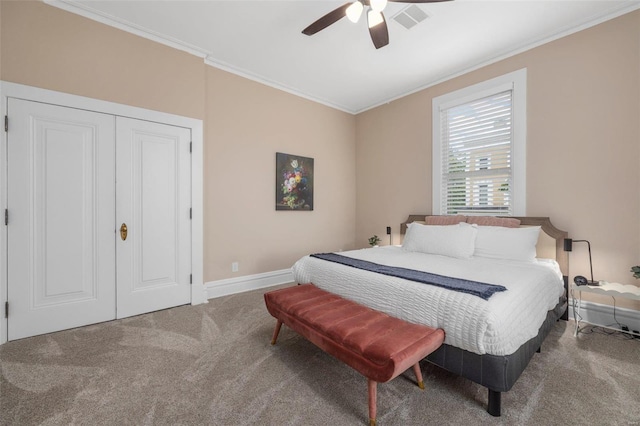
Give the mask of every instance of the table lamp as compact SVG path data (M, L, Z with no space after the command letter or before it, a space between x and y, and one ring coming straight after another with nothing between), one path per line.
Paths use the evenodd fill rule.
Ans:
M586 242L588 246L589 259L590 265L591 280L583 284L590 285L599 285L599 282L594 281L593 277L592 260L590 242L587 240L575 240L568 238L564 238L564 251L568 252L572 252L572 247L574 242ZM578 284L577 280L575 284Z

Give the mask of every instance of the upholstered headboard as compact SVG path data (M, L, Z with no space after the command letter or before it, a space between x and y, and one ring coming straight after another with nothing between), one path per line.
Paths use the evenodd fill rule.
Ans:
M536 248L537 257L554 259L557 261L564 276L568 276L569 270L569 262L568 253L563 250L564 244L563 240L568 237L568 233L557 228L553 225L548 217L509 217L520 220L520 227L533 226L541 226L541 231ZM423 222L428 215L409 215L408 219L401 225L401 234L405 235L408 223L417 222Z

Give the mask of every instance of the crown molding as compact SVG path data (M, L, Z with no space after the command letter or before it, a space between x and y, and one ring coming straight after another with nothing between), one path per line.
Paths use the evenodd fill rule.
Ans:
M265 78L249 71L234 66L223 61L219 61L212 57L205 57L205 64L239 76L271 87L294 95L350 114L355 115L356 111L343 105L337 104L325 99L311 95L290 87Z
M41 0L46 4L84 17L156 42L188 53L204 59L205 64L294 95L350 114L355 114L354 110L342 105L337 104L325 99L314 96L265 78L259 75L213 58L208 51L148 29L128 21L105 13L92 8L88 5L71 0Z
M46 4L87 18L191 54L203 59L205 64L314 102L354 115L362 113L468 73L548 43L634 11L640 9L640 0L634 0L624 4L615 6L603 13L594 15L586 22L579 25L569 26L561 29L550 35L540 38L532 39L523 43L517 48L509 50L480 62L470 63L451 72L441 75L433 80L416 88L389 98L382 99L369 106L361 108L351 108L301 91L216 59L212 57L209 51L148 29L120 18L104 13L74 0L41 0Z
M164 35L128 21L97 10L85 4L77 2L73 0L41 0L46 4L84 17L101 23L133 34L150 40L188 53L201 58L204 58L210 53L205 50L177 39Z
M532 39L523 43L515 49L511 49L493 57L480 62L471 63L450 73L444 74L432 81L416 88L393 97L382 100L369 106L355 111L353 114L359 114L421 91L492 64L535 48L559 39L584 30L634 11L640 9L640 1L634 0L628 4L615 6L606 12L595 15L588 21L579 25L569 26L563 28L552 34L542 38Z

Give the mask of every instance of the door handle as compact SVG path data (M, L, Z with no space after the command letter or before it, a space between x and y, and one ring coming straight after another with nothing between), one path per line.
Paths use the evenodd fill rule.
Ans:
M126 240L128 231L127 226L125 223L122 223L120 230L121 239L124 241Z

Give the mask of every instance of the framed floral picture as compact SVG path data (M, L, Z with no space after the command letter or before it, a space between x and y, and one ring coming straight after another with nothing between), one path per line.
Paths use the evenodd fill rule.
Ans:
M275 206L276 210L300 210L313 211L314 174L314 159L297 155L281 153L276 153L276 179Z

